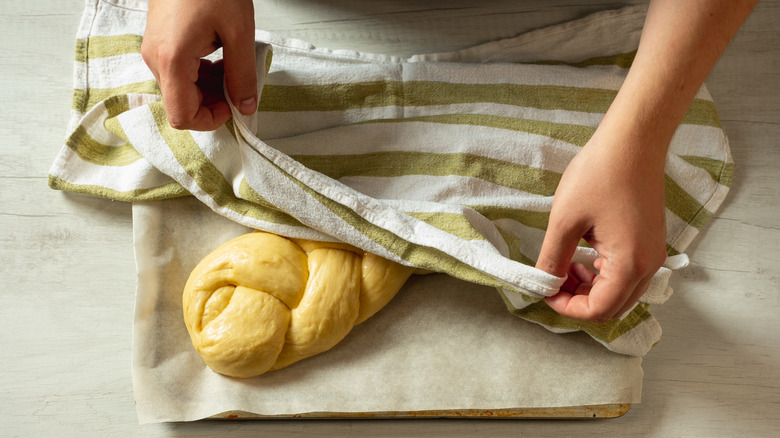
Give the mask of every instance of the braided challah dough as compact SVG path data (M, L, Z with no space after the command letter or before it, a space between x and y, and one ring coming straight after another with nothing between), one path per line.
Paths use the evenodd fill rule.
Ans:
M205 257L193 270L183 291L183 310L185 323L195 348L210 368L223 375L242 378L256 376L328 350L344 338L353 327L373 315L389 302L415 270L345 244L288 239L277 235L261 232L251 232L227 242Z

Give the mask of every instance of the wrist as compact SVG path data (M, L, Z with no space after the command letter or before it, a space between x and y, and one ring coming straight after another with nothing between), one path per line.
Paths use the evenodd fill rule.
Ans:
M663 171L669 146L677 126L679 122L670 120L662 112L649 110L640 100L628 98L621 102L616 99L603 119L586 147L597 149L601 152L617 158L624 168L643 173L649 172L658 173Z

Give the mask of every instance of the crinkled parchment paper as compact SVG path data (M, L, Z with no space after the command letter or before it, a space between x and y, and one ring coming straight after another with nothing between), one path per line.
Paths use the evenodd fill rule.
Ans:
M355 328L341 343L329 351L286 368L251 379L233 379L216 374L206 367L192 346L182 318L181 293L190 272L203 257L226 240L250 230L216 214L193 198L133 204L135 254L138 276L133 345L133 382L139 422L190 421L234 410L263 415L292 415L306 413L357 413L442 410L481 410L639 403L642 379L641 358L613 354L583 334L556 335L510 314L495 290L436 274L412 277L391 303L373 317Z

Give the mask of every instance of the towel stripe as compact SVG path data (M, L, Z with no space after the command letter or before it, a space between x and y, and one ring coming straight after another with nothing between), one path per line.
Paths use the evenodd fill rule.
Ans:
M382 81L304 85L283 85L265 84L259 109L262 111L275 112L307 111L312 112L343 111L361 108L445 105L486 102L547 110L561 110L591 113L605 113L618 93L614 90L547 85L505 84L471 84L430 81L415 81L401 82L388 80ZM713 102L695 98L681 123L721 127Z
M318 85L265 85L260 105L260 111L286 112L291 111L342 111L359 108L394 106L421 106L487 102L550 110L557 109L595 113L605 113L617 93L611 90L558 86L545 86L518 84L471 84L430 81L413 81L403 82L387 80L383 81L326 84Z
M379 152L366 154L333 156L327 155L313 155L305 156L297 155L292 157L309 168L318 171L336 179L352 176L395 177L410 175L450 176L454 175L471 177L485 180L506 187L543 196L552 196L560 179L560 174L542 169L476 155L459 153L444 154L397 151L399 152Z
M288 214L281 211L251 188L244 177L239 184L239 194L242 198L262 208L253 216L258 217L267 222L282 224L287 226L296 227L305 227L302 223ZM259 212L263 212L263 210L267 210L261 215Z
M706 210L703 205L683 189L669 176L665 174L666 207L676 215L689 224L699 230L711 219L713 213Z
M155 201L175 198L191 195L188 191L178 183L174 182L159 186L146 189L137 189L126 191L120 191L111 189L100 185L80 184L74 183L52 175L48 175L48 186L54 189L100 197L119 201L130 202L136 202Z
M730 187L733 181L734 169L734 163L727 162L706 157L684 155L686 156L680 156L683 160L692 165L702 169L708 172L713 180L725 186Z
M521 64L540 65L564 65L572 67L583 68L598 66L614 66L626 69L632 65L638 51L634 50L629 52L612 55L595 57L578 62L570 62L551 60L547 61L525 62Z
M72 109L85 113L100 102L115 96L129 94L149 94L161 96L161 92L157 83L155 80L150 80L141 82L128 84L122 86L110 88L101 88L75 89L73 95Z
M485 240L485 238L481 233L477 231L468 219L462 215L457 213L431 212L406 212L406 214L424 222L432 226L464 240Z
M83 160L94 164L106 166L125 166L141 159L141 155L130 145L126 144L119 146L109 146L98 142L94 140L83 126L78 126L71 136L67 139L66 144L69 147Z
M357 124L386 123L410 123L414 122L433 123L479 126L510 130L543 136L562 141L581 147L585 145L595 132L595 128L587 126L552 122L486 114L442 114L438 115L401 118L378 119L368 120Z
M76 61L84 62L88 59L95 59L116 56L141 52L141 45L143 38L141 35L131 34L121 34L123 35L101 36L92 36L86 39L76 39Z
M609 344L627 333L651 317L647 304L639 304L627 316L620 320L611 320L603 323L599 323L575 320L564 317L554 311L543 301L539 301L521 309L516 309L509 304L509 310L516 315L549 328L553 328L557 331L583 331L596 339Z

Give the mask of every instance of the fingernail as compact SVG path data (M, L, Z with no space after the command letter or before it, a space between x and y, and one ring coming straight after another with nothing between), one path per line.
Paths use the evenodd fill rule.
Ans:
M242 100L239 105L239 110L242 114L246 115L250 115L257 110L257 101L256 97L252 97L247 99Z

